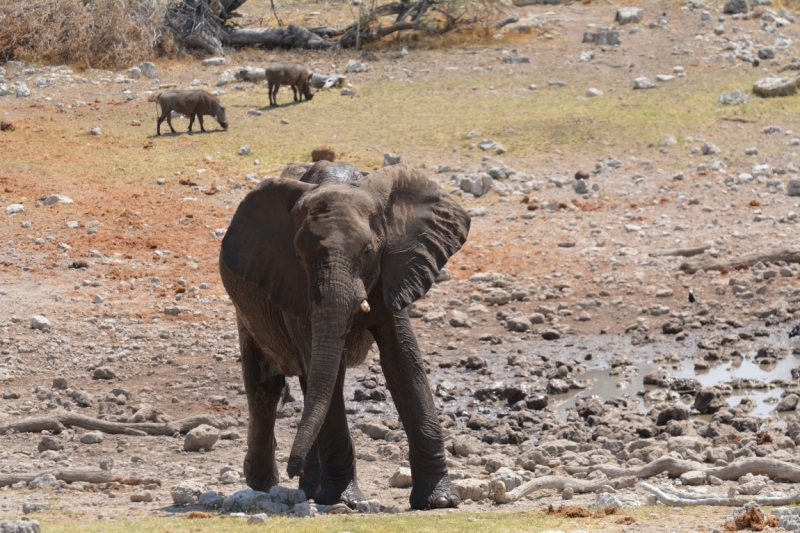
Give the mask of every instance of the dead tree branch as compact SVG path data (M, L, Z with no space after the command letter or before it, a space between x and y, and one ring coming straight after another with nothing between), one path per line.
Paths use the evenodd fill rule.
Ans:
M78 427L92 431L99 431L110 434L124 434L133 436L156 435L168 436L177 433L183 434L200 425L206 424L222 430L226 425L214 416L198 415L173 422L165 423L124 423L102 420L64 411L59 411L54 416L38 418L32 418L17 422L13 422L0 427L0 435L5 434L11 430L18 432L40 432L45 430L58 432L67 427Z
M719 259L708 257L702 257L682 263L680 269L688 273L693 273L699 270L713 270L734 269L744 265L750 267L760 262L774 262L783 261L789 263L800 263L800 250L794 249L785 249L765 252L757 252L733 258L723 259Z

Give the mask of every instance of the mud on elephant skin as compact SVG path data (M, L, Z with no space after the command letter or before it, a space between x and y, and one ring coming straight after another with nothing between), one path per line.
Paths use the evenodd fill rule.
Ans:
M343 385L347 368L363 363L373 342L377 343L384 375L409 441L409 458L413 481L410 502L414 509L457 506L461 501L447 474L442 431L406 307L427 293L446 261L466 242L470 217L444 190L408 165L387 166L364 177L351 165L320 161L298 179L269 178L247 195L239 206L223 241L220 256L220 274L237 312L244 379L250 417L245 473L249 487L265 491L279 480L275 458L274 426L279 398L287 376L298 376L306 401L286 468L290 477L300 476L300 488L318 503L354 502L363 499L357 480L355 455L345 413Z

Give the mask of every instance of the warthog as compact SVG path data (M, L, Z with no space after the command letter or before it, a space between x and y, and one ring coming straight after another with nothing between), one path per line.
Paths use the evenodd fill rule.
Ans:
M172 111L188 116L190 120L188 131L191 132L195 117L199 120L201 131L205 132L203 121L203 115L209 115L215 118L222 127L227 130L228 126L225 108L218 98L203 90L171 90L160 93L156 98L157 105L161 106L161 113L157 121L157 134L160 135L160 127L165 118L173 134L175 130L171 123L171 115Z
M288 85L292 87L295 102L301 101L304 95L306 100L310 100L314 97L310 89L309 80L311 76L306 68L301 64L285 61L270 63L265 70L271 106L277 106L276 97L278 91L281 85Z

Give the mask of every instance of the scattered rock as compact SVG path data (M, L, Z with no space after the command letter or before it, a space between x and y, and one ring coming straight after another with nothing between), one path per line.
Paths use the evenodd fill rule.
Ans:
M198 482L186 480L181 482L177 485L171 488L170 493L175 505L179 506L192 505L198 504L200 496L207 491L204 485Z
M391 166L403 163L406 161L405 157L401 155L388 152L383 154L383 167Z
M102 432L98 431L91 431L93 432L88 432L80 436L80 442L84 444L99 444L103 442L105 436Z
M744 105L750 103L750 97L745 94L739 90L735 90L730 92L720 94L717 99L716 102L717 105Z
M798 79L786 77L781 78L777 77L768 77L760 79L753 84L753 92L759 96L764 97L776 97L793 95L797 92L798 84ZM741 1L739 0L730 0L733 1Z
M634 89L636 90L651 89L656 87L647 77L639 77L634 80Z
M407 488L412 486L412 479L411 472L410 468L404 467L399 467L392 476L389 481L389 486L395 488Z
M0 122L0 131L6 131L11 132L15 131L15 127L13 123L9 121L5 120L1 121Z
M46 331L50 331L51 325L50 320L41 315L36 315L31 318L30 323L31 330L32 329Z
M637 23L641 22L644 13L643 9L636 7L622 7L617 10L615 20L619 25L625 25L631 23Z
M203 424L187 432L184 442L184 451L190 452L199 451L203 449L210 450L217 441L219 437L219 433L217 429L211 426Z

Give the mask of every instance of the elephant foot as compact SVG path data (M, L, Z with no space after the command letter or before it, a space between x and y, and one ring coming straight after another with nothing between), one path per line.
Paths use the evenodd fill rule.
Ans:
M253 458L248 452L244 462L243 469L247 485L254 490L265 492L269 491L271 487L280 483L276 464L271 469L267 466L269 461L260 460Z
M449 508L457 507L461 503L461 499L457 490L448 477L446 476L439 478L434 478L429 481L424 481L421 483L414 483L410 497L410 504L413 509L418 510Z
M356 481L353 480L343 488L341 486L324 484L317 494L314 502L324 505L333 505L337 503L344 503L349 507L354 509L356 506L356 502L367 500L358 486Z

